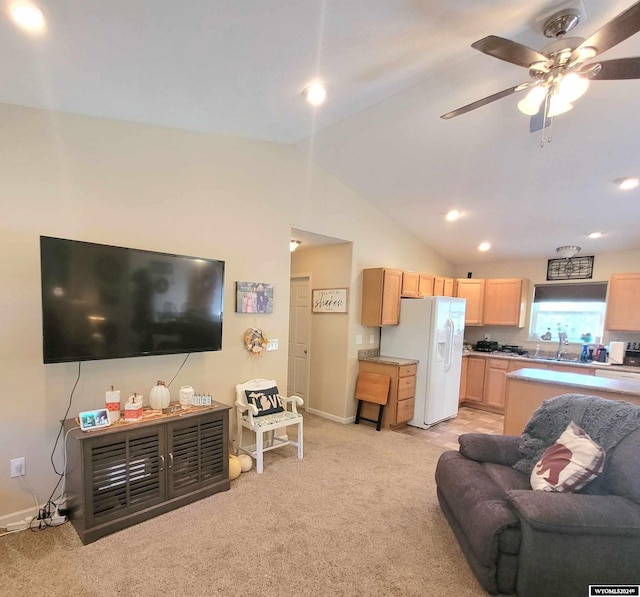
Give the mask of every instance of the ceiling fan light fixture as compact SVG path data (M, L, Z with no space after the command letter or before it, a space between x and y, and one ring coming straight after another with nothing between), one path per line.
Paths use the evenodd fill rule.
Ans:
M566 259L570 259L576 255L581 251L581 247L577 246L563 246L556 248L556 251L559 256Z
M597 55L597 49L590 46L585 46L587 47L582 47L578 49L578 53L579 61L584 61L593 58Z
M567 112L573 108L573 105L560 95L555 94L550 97L549 104L549 108L547 112L547 117L551 118Z
M546 95L546 88L540 85L537 85L531 89L523 99L517 104L520 111L525 114L531 116L537 114Z
M589 80L586 78L581 76L574 72L570 72L562 78L558 85L558 94L564 102L571 103L582 97L589 87Z

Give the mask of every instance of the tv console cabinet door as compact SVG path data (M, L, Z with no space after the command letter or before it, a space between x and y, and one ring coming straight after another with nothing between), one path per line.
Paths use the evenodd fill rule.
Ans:
M167 427L168 455L168 463L167 474L169 499L194 492L228 479L228 457L224 448L228 443L227 428L222 418L228 414L224 411L169 423Z
M112 432L81 441L84 447L86 523L87 529L104 524L164 502L166 498L166 486L164 468L165 436L162 424L119 432Z

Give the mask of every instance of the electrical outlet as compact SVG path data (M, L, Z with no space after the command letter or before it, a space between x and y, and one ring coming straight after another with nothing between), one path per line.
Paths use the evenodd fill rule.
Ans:
M375 336L374 334L370 334L369 341L370 344L374 344L375 342Z
M20 457L22 458L11 459L10 462L11 478L15 477L22 476L26 475L26 462L24 457Z
M363 337L361 334L357 334L356 337L355 341L356 345L361 345L363 342Z
M484 340L486 341L490 341L491 337L489 333L485 333L484 336Z

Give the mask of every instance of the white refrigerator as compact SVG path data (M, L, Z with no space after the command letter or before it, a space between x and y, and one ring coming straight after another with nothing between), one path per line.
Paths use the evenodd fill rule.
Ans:
M457 416L458 408L464 329L466 299L449 297L431 297L420 299L401 299L400 322L398 326L386 326L381 329L380 355L393 356L418 360L416 379L416 386L414 414L408 425L427 429L438 422Z

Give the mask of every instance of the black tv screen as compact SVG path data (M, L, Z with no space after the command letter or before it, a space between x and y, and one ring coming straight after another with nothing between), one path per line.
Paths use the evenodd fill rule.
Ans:
M183 256L40 236L43 326L43 361L49 363L221 350L223 306L224 261Z

